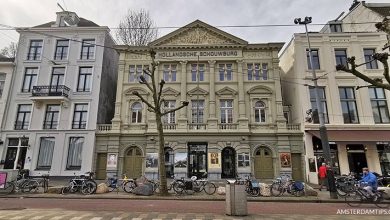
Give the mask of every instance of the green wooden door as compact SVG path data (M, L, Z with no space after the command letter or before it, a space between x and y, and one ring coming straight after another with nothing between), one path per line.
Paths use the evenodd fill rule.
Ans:
M259 147L255 153L254 166L255 173L255 177L258 179L273 179L274 177L274 171L272 157L272 153L270 149L263 147Z
M292 177L294 180L303 181L302 164L301 158L301 154L297 153L292 153Z
M97 154L96 171L96 179L105 179L106 177L106 170L107 158L107 154L105 153L99 153Z
M142 154L140 149L135 147L131 147L127 152L125 156L124 165L124 173L126 173L127 177L132 178L137 178L141 176L142 174L142 160L143 162Z

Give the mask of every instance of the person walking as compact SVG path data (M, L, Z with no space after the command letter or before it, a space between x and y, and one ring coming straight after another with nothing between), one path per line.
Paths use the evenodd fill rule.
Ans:
M326 163L322 163L322 165L319 169L318 174L320 186L319 191L321 191L323 186L325 186L327 189L327 170Z

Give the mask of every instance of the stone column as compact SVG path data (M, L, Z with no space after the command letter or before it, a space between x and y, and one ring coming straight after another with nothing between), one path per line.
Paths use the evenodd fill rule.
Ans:
M216 117L216 107L215 88L215 65L216 61L214 60L210 60L209 63L209 94L210 92L209 99L209 115L207 123L208 123L208 130L217 130L217 126L218 120Z
M186 101L190 101L188 100L187 99L187 61L181 61L181 70L180 79L181 83L180 90L180 101ZM187 115L188 107L186 107L181 109L180 109L178 121L178 129L182 130L186 130L187 128ZM181 103L179 101L176 106L182 105L181 104Z
M238 94L238 104L239 108L238 111L239 111L238 126L239 130L244 130L248 131L249 129L249 121L247 117L246 116L245 94L244 84L243 80L244 74L245 76L243 69L243 60L237 60L237 66Z
M273 58L272 61L272 65L270 69L269 67L269 73L267 73L271 76L269 78L273 77L275 83L275 87L274 91L275 93L276 113L276 122L278 129L287 129L286 119L285 119L283 111L283 105L280 78L280 73L279 60L277 55L278 51L273 51L272 54ZM270 71L270 70L272 70L272 75Z

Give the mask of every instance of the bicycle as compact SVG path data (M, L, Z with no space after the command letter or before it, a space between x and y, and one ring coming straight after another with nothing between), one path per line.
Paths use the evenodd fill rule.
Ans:
M385 192L382 190L377 190L373 191L375 197L371 196L363 187L366 185L363 183L357 183L359 184L355 184L355 190L347 193L346 197L345 195L345 200L348 205L352 207L357 207L364 203L372 204L372 202L376 206L380 208L387 208L389 207L389 203L385 201L384 196Z
M348 193L354 191L355 189L356 180L354 176L350 174L351 175L345 176L340 176L335 178L336 191L339 196L342 197L346 196Z
M247 175L245 180L242 180L237 174L236 178L236 182L240 185L244 185L246 186L245 190L249 196L250 195L256 197L262 194L260 192L260 187L259 182L255 179L251 178L253 177L251 173L248 177Z
M47 192L47 187L44 186L45 181L44 179L32 178L27 178L28 174L23 172L19 172L17 176L16 180L6 182L4 188L0 190L0 194L9 194L17 192L27 193L36 192L39 190L39 186L43 185L44 191L45 192Z
M206 194L211 195L215 193L216 189L215 183L209 182L206 177L199 180L198 181L196 176L192 176L190 180L185 180L183 176L181 179L176 180L176 181L173 186L174 191L178 194L182 194L184 190L184 192L188 193L189 189L195 192L199 192L204 191ZM207 173L206 172L203 176L207 175Z
M126 174L121 174L123 175L123 179L119 179L115 177L117 177L117 175L114 175L114 177L110 178L107 179L106 184L108 187L109 192L111 192L115 190L116 188L118 194L119 192L119 188L120 188L124 189L122 190L128 193L132 193L131 192L133 188L129 187L132 185L127 184L130 180L127 176ZM120 183L118 182L121 181Z
M75 176L69 181L69 185L67 187L63 187L61 191L62 194L74 193L78 191L85 195L87 194L91 194L95 193L97 188L97 184L93 179L94 173L92 172L85 173L89 176L82 175L78 176L74 173Z
M298 197L303 195L304 191L303 188L299 189L295 186L296 182L291 179L287 176L282 176L277 178L274 180L271 186L271 195L275 196L277 197L282 195L286 192Z

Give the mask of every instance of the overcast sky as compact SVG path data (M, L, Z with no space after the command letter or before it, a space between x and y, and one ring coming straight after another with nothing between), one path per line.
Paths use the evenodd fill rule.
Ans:
M313 23L325 23L336 18L343 11L347 12L353 0L1 0L0 13L0 23L16 27L29 27L55 20L55 12L60 11L57 1L67 10L76 12L79 16L92 21L102 26L117 27L120 20L126 13L128 9L138 10L143 8L149 11L157 26L161 27L168 26L181 27L197 19L201 20L213 26L236 25L293 24L293 18L309 16L313 17ZM219 28L252 43L279 42L288 42L294 32L304 32L304 27L292 26L294 27L266 27L234 28ZM18 34L13 31L0 29L0 48L18 39ZM159 29L159 36L163 36L175 29ZM381 3L390 1L388 0L368 0L365 2L374 2ZM310 31L318 31L321 26L310 26Z

